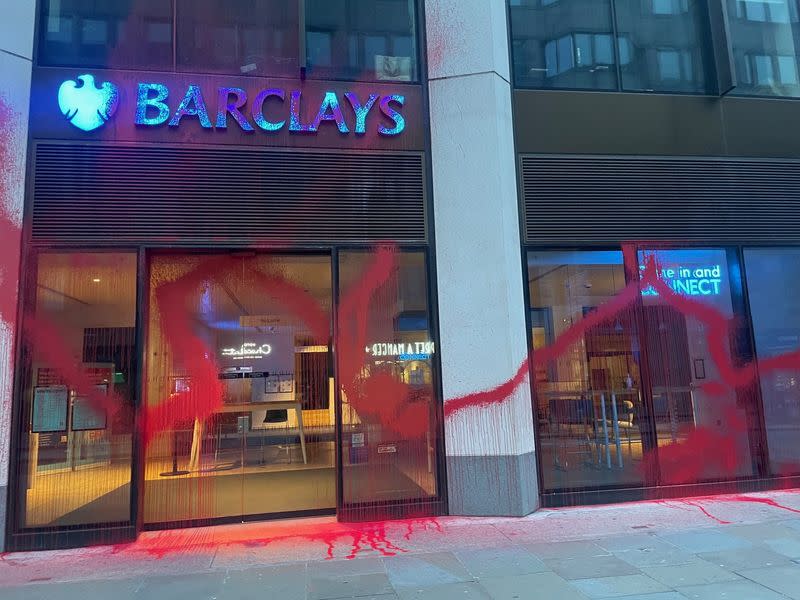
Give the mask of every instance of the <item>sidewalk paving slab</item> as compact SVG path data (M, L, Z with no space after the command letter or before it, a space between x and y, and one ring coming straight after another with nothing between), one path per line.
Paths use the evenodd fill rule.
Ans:
M752 545L749 541L721 531L715 530L696 530L687 532L659 534L659 537L665 541L671 543L692 553L699 553L732 550L749 547Z
M649 567L642 568L642 572L654 579L673 588L683 586L700 585L727 581L742 580L740 576L733 572L701 559L696 560L687 564L669 566Z
M742 570L738 573L748 579L782 594L793 600L800 600L800 566L797 565L793 566L784 566L759 569Z
M545 564L554 572L567 580L619 576L640 574L639 569L613 555L599 556L576 558L545 559Z
M479 579L536 573L549 570L547 565L539 558L521 546L508 546L504 548L495 548L479 550L462 550L454 552L455 556L467 569L473 576Z
M453 553L446 552L391 557L384 559L384 565L389 578L396 591L400 592L406 589L435 586L472 581L474 577Z
M763 545L755 545L749 548L703 553L696 555L700 558L725 569L735 571L742 569L761 568L790 565L792 561L787 557L775 552Z
M586 596L570 585L564 579L552 572L544 572L526 575L480 579L480 585L487 590L493 600L586 600Z
M699 586L679 587L678 591L690 600L786 600L786 596L750 581L734 581L703 585Z
M569 583L591 599L617 598L625 596L653 594L655 593L672 591L670 588L643 574L607 577L575 580Z

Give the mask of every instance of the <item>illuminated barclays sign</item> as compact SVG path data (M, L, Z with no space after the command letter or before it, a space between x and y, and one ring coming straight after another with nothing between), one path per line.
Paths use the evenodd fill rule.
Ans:
M279 88L262 89L250 97L245 89L238 87L218 87L208 96L198 84L189 84L176 103L167 85L155 82L139 82L134 92L133 121L136 126L143 129L165 126L171 129L178 129L184 121L193 121L206 130L227 130L229 126L236 126L246 133L260 131L271 133L287 130L293 134L315 134L323 127L334 127L343 135L352 133L360 137L368 133L368 117L380 114L381 121L372 126L379 135L389 137L400 135L405 130L406 122L401 112L406 100L404 95L359 94L354 92L339 93L331 91L311 96L309 92ZM114 115L126 94L121 94L114 84L107 82L99 88L95 87L94 76L87 74L61 84L58 99L62 114L75 126L85 131L91 131L100 127ZM313 118L304 119L301 105L311 102L318 109Z

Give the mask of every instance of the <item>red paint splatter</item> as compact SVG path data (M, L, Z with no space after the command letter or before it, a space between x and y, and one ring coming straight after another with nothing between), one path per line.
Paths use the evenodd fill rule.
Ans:
M730 498L732 500L730 501L762 504L794 513L800 514L800 510L777 503L776 501L770 498L748 496L746 495L737 495ZM723 498L723 500L728 500L728 498Z
M713 515L701 504L688 499L679 500L688 506L692 506L697 508L706 516L710 519L720 524L725 525L732 523L729 521L723 520Z
M394 556L408 551L395 541L387 530L390 526L399 530L405 527L406 533L401 537L408 541L419 531L433 531L444 534L441 524L436 519L427 518L386 522L382 521L348 525L337 523L313 523L305 525L300 521L287 532L286 523L276 522L240 527L223 526L206 530L171 530L143 536L135 542L111 546L111 554L128 553L143 553L157 560L177 554L195 553L205 550L224 553L226 549L239 547L248 548L263 548L273 544L287 543L295 545L304 542L323 545L326 560L335 559L337 548L345 551L344 558L351 560L366 552L376 552L383 556Z

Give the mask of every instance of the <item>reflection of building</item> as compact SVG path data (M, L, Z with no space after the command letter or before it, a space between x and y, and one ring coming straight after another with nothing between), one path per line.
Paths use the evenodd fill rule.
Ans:
M0 373L0 439L10 434L11 462L0 465L0 498L8 491L7 548L43 548L130 539L144 529L320 514L351 520L440 515L525 515L538 507L767 486L800 476L800 376L793 362L741 371L755 359L782 359L799 348L800 146L791 124L798 118L797 88L796 0L360 0L252 1L176 0L171 3L90 3L62 0L2 21L0 97L8 99L15 129L4 197L12 222L1 221L3 288L16 296L0 303L0 347L13 360ZM15 286L20 248L24 275Z

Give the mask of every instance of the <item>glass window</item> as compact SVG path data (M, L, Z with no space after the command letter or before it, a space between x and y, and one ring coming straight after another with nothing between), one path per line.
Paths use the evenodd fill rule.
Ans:
M223 2L216 0L177 0L177 66L179 70L296 77L299 72L299 12L297 2L287 2L283 0L258 0Z
M417 58L415 50L416 29L415 0L304 0L305 4L306 23L307 67L310 76L320 78L413 81L417 79ZM313 60L318 50L319 33L327 35L330 61Z
M612 0L587 0L562 0L555 2L530 0L510 4L515 83L520 87L592 89L707 93L710 78L706 76L712 61L708 41L707 5L705 0ZM621 81L616 77L618 61ZM612 20L612 14L616 14L616 25ZM567 39L573 48L566 48ZM613 40L616 31L616 49Z
M800 96L800 84L797 73L797 60L800 55L800 24L798 16L798 0L728 0L730 39L739 81L735 93L755 95L784 96Z
M684 304L662 294L652 287L642 289L643 332L648 359L649 390L652 397L662 484L683 484L755 475L754 462L751 457L749 432L757 429L752 408L754 399L732 386L730 371L738 361L738 348L733 345L729 327L735 316L734 295L741 297L738 280L734 279L728 251L724 249L681 249L677 250L646 250L639 253L640 269L652 268L660 280L680 298L691 298L692 304ZM692 463L686 460L687 452L703 452L704 460Z
M706 0L653 0L652 11L642 10L642 0L615 0L618 33L630 39L631 59L628 63L621 61L622 89L634 91L658 91L707 93L709 84L705 66L711 63L708 38L707 9Z
M336 442L330 343L332 290L330 256L250 255L162 255L151 257L149 318L146 347L147 365L146 394L147 424L144 477L144 522L158 523L326 509L336 506Z
M30 357L24 389L19 489L19 528L91 525L130 522L130 489L136 379L136 352L135 347L137 254L109 253L48 253L38 255L35 294L35 311L26 316L24 340Z
M426 500L438 496L436 458L438 414L433 371L433 345L428 298L426 258L423 252L401 252L385 250L376 252L358 251L339 252L339 327L337 345L339 388L341 393L343 502L347 508L365 503Z
M113 2L87 2L83 0L43 0L41 4L42 18L40 30L39 59L40 64L55 66L85 66L109 68L172 68L172 0L117 0Z
M332 66L332 36L330 32L318 31L309 31L307 34L308 52L307 59L309 65L321 67L328 67Z
M662 79L681 79L680 55L678 51L672 50L659 50L658 54L659 74Z
M782 84L795 85L798 83L797 64L795 57L789 56L778 56L777 58L779 78Z
M645 449L642 431L648 423L642 400L639 343L633 311L629 307L602 317L600 312L626 285L622 251L563 252L529 252L528 262L535 372L536 416L541 453L540 460L544 487L547 491L626 485L641 485L643 481L642 461Z
M521 87L552 88L612 89L617 87L612 43L611 6L609 0L561 0L557 2L541 2L537 0L531 0L511 6L511 27L513 43L514 74L517 85Z
M752 322L755 336L756 353L760 363L765 363L759 368L760 384L771 469L774 474L785 475L800 473L800 378L800 367L771 368L767 363L772 359L800 350L800 255L800 248L772 248L768 249L745 249L744 254Z
M554 2L528 0L523 2L512 4L510 9L513 44L513 60L516 85L523 87L548 88L617 89L613 43L613 32L610 0L561 0Z

